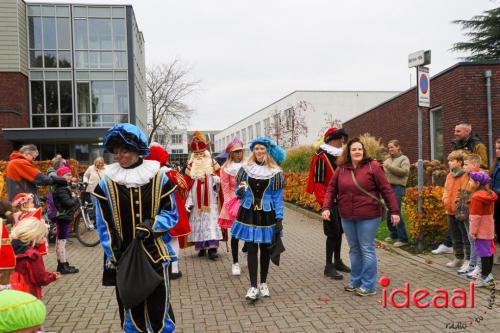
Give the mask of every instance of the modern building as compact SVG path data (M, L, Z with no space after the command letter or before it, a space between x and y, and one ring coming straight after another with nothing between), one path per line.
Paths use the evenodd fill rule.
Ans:
M145 130L147 121L146 106L144 39L137 25L132 7L128 5L114 5L56 4L48 2L25 2L21 0L1 0L0 8L0 158L5 159L11 150L25 143L37 144L42 159L50 159L57 153L85 162L91 162L96 156L103 156L102 138L107 129L119 122L130 122Z
M451 143L454 139L454 126L460 122L467 122L472 125L472 129L488 147L490 159L494 149L490 142L488 119L488 107L491 111L491 142L500 137L500 60L488 62L460 62L431 77L430 84L430 108L423 108L423 158L445 161L447 155L452 149ZM350 134L359 135L367 132L382 139L385 144L392 139L398 139L404 152L412 162L416 162L418 158L416 92L414 87L346 121L343 125Z
M215 135L215 150L219 152L223 151L228 143L236 136L244 141L246 150L249 144L255 137L264 136L273 138L281 145L287 148L299 145L310 144L317 140L330 125L343 122L398 94L396 91L294 91L288 95L229 126Z

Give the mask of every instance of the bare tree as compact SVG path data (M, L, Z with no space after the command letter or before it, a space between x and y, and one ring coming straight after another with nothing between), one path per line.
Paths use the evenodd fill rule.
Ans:
M341 128L342 126L342 121L339 119L334 117L333 114L326 112L324 114L324 120L325 126L320 129L318 133L318 136L322 136L326 131L328 129L332 127Z
M162 132L162 134L167 134L179 126L185 126L192 115L194 111L186 103L185 98L197 90L200 81L191 81L188 79L189 69L183 68L178 60L175 60L170 63L166 64L157 65L147 69L146 78L148 117L148 122L149 140L152 141L156 132Z
M271 116L271 120L270 131L271 137L275 140L277 144L283 146L283 136L285 129L283 121L281 112L276 109L272 111Z

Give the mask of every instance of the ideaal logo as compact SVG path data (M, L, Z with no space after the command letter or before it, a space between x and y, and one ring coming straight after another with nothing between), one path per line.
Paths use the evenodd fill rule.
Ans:
M382 288L382 306L387 309L388 303L395 308L410 308L410 303L417 308L426 308L430 307L437 308L446 308L450 307L455 308L474 308L474 282L470 282L468 291L464 289L460 288L453 289L451 294L445 289L439 288L431 291L426 288L420 288L413 291L412 292L410 283L406 282L404 288L396 288L390 291L386 288L390 286L390 278L383 276L379 279L379 283ZM398 303L395 299L397 295L404 300Z

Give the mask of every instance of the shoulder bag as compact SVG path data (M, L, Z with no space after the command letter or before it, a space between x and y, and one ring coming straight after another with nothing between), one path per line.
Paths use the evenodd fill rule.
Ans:
M355 171L351 170L351 174L353 182L358 189L365 194L372 198L380 205L382 212L382 218L386 218L388 212L388 208L386 204L383 200L383 199L372 194L360 186L355 177L354 172Z

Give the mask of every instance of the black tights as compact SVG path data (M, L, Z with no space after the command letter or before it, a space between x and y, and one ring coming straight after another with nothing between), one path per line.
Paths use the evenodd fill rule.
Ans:
M265 283L267 279L268 272L270 263L270 255L268 249L269 244L246 243L248 250L248 266L250 278L251 286L257 288L257 283L258 261L257 262L258 250L260 246L260 282Z
M488 256L490 257L481 257L481 265L482 275L484 278L488 276L492 271L494 258L493 256Z
M231 241L231 253L232 251L233 264L238 263L238 250L239 240L232 236Z
M334 262L339 262L341 258L340 257L341 248L342 242L342 234L339 234L334 237L327 237L326 242L326 264L332 264L332 257L334 260Z

